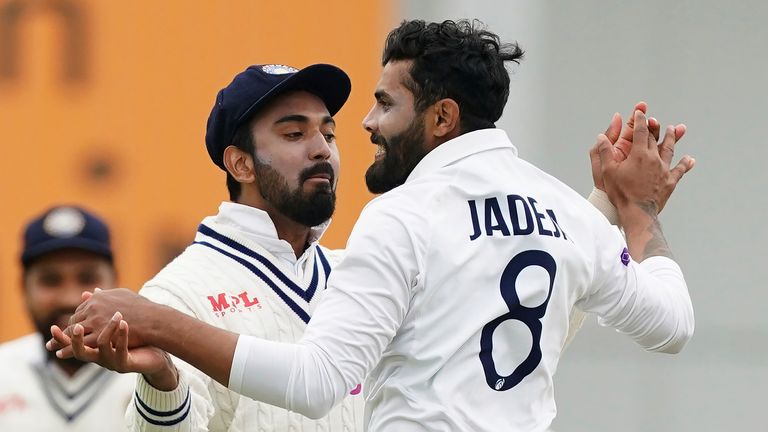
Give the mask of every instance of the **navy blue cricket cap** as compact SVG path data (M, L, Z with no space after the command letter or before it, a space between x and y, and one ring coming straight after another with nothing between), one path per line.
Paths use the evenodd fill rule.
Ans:
M45 254L64 249L79 249L102 255L112 262L113 256L110 243L110 233L106 224L95 215L79 207L73 206L58 206L50 209L31 221L25 228L23 236L23 248L21 259L23 266L27 267L35 259Z
M215 104L208 118L206 133L206 145L209 155L215 164L224 170L223 155L225 148L231 145L237 128L251 120L258 110L263 107L279 95L291 90L303 90L318 96L325 104L332 117L342 108L351 91L351 82L347 74L338 67L327 64L314 64L299 70L289 66L274 64L267 65L253 65L237 75L229 85L218 92Z

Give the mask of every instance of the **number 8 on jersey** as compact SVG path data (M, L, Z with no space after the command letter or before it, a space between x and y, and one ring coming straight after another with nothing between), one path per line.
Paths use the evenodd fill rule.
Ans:
M509 262L501 276L500 287L501 295L508 307L509 311L488 323L483 327L481 337L481 346L479 355L483 368L488 386L497 391L506 391L517 385L539 365L542 355L540 344L542 331L542 325L541 320L544 316L552 292L556 271L556 264L554 259L549 253L539 250L530 250L519 253ZM497 371L493 357L493 334L499 325L508 320L515 320L524 324L532 334L532 344L530 352L523 362L508 376L501 376ZM532 266L537 266L546 270L549 275L548 293L546 299L538 306L531 308L521 305L516 286L517 279L523 270Z

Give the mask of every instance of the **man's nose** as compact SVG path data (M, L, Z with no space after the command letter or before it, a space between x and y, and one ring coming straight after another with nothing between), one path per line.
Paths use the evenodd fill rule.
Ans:
M325 134L319 133L312 141L312 145L310 155L311 160L328 160L331 156L331 146L327 139L326 140Z
M373 115L374 109L376 107L372 107L363 120L362 125L365 130L370 133L374 133L377 129L375 120Z
M72 283L68 284L58 297L59 306L63 309L70 309L74 311L80 304L82 301L82 293L90 288L77 283Z

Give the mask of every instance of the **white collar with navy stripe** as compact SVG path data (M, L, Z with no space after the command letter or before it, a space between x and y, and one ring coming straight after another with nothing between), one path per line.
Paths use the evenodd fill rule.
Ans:
M517 150L509 139L506 132L501 129L481 129L461 135L440 145L427 154L417 165L407 178L406 183L433 172L468 156L489 150L500 148L510 148L517 156Z
M219 207L219 213L212 219L218 224L223 224L237 230L240 234L257 243L271 253L285 258L294 257L288 261L296 261L295 254L289 242L279 239L274 223L266 212L257 208L233 202L222 202ZM313 244L319 240L329 225L330 219L324 223L311 228L308 244Z

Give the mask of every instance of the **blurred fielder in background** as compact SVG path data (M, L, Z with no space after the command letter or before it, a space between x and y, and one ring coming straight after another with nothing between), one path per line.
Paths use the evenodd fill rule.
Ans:
M67 431L87 432L125 430L123 416L133 390L134 377L128 375L122 376L97 366L74 359L59 359L44 349L44 342L48 337L52 324L64 325L80 303L82 293L98 287L105 289L113 288L117 282L108 226L95 215L79 207L59 206L50 209L29 222L24 231L21 261L23 269L22 282L25 302L37 332L0 345L0 431Z

